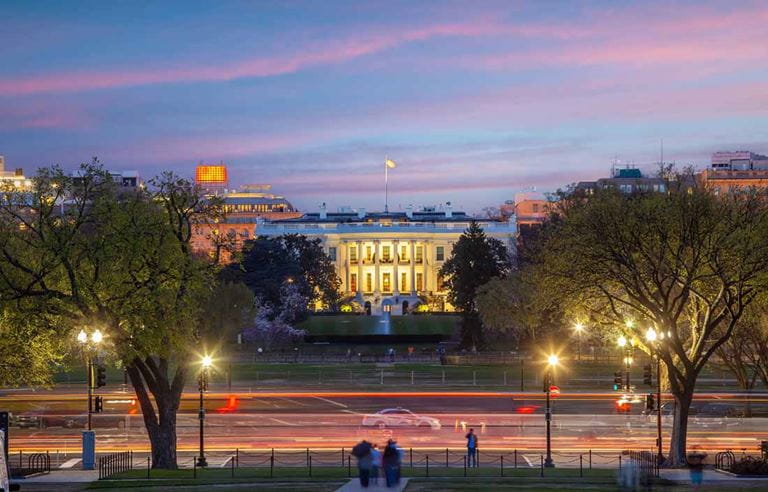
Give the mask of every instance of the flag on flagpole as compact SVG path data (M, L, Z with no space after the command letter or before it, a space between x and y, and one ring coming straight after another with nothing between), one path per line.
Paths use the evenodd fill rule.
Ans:
M397 167L396 162L390 159L386 159L385 162L386 167L389 168L393 169Z

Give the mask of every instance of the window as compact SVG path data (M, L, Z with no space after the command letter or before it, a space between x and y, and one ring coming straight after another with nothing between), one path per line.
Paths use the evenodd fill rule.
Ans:
M329 247L328 250L328 255L331 261L336 261L337 257L337 251L336 247Z
M357 275L356 273L352 273L351 275L350 273L350 286L349 290L353 292L357 292Z
M354 246L350 246L349 249L349 257L351 262L357 262L357 247L356 245Z
M402 245L400 249L400 260L407 260L408 257L407 252L407 245Z
M532 209L533 213L538 213L539 211L539 204L534 203L533 205L532 203Z
M389 261L390 259L390 246L386 245L385 244L382 248L382 260L385 261Z
M415 252L415 261L420 264L423 260L423 247L421 246L417 246Z
M366 253L365 257L366 261L371 261L372 259L373 254L372 250L372 246L368 245L370 246L366 246Z
M437 279L437 286L439 291L445 291L446 289L445 280L443 276L438 274Z
M404 291L403 292L408 290L407 285L407 274L404 272L401 273L400 286L400 291Z
M392 291L391 278L391 274L387 272L385 272L382 277L383 291L386 292L390 292Z
M436 249L436 260L439 261L444 261L444 247L442 246L437 246Z
M366 292L372 292L373 290L372 274L370 273L366 273Z
M416 273L416 290L419 291L423 291L423 274L421 273Z

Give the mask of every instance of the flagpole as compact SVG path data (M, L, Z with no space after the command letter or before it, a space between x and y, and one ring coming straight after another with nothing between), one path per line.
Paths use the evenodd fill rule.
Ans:
M388 213L388 170L389 166L387 164L388 157L386 155L385 157L385 213Z

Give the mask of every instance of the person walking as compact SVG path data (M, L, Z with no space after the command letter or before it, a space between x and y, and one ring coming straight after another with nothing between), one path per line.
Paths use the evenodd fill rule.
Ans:
M478 440L477 436L474 432L474 429L470 428L469 433L465 437L467 440L467 466L472 467L477 467L477 454Z
M370 475L371 481L374 485L378 485L378 480L382 466L382 454L375 443L371 451L372 464L371 471Z
M369 485L373 461L371 452L372 448L371 444L364 440L351 449L351 454L357 458L358 462L358 468L360 484L363 488L367 488Z
M385 478L387 487L395 487L399 482L401 459L399 450L397 448L396 444L393 440L389 440L383 454L383 461Z
M691 483L694 491L700 490L703 480L704 461L707 455L701 448L699 445L695 445L687 456L687 461L690 472Z

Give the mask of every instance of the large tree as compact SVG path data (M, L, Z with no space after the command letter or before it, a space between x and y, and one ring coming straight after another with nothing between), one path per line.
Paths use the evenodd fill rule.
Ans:
M190 368L189 347L196 340L199 311L213 282L211 265L193 256L190 247L192 227L214 216L215 203L203 201L198 190L186 181L167 173L152 182L150 189L123 190L98 163L82 166L76 178L69 177L58 167L40 169L34 180L34 192L22 193L7 189L0 196L0 303L7 316L26 318L37 331L30 333L30 340L44 340L48 330L54 330L59 340L73 340L77 330L98 328L105 333L105 345L121 360L135 389L151 444L153 467L176 468L176 416L182 391Z
M506 275L510 271L511 263L509 251L502 241L488 237L477 222L472 221L469 226L454 244L451 255L440 269L440 274L443 278L448 291L448 301L462 314L462 345L474 348L482 344L482 323L477 312L476 299L479 288L494 278Z
M338 309L340 280L337 275L332 261L322 248L322 241L318 238L310 239L302 235L290 234L276 237L260 236L253 240L247 242L235 261L222 274L223 279L241 282L251 288L262 304L268 304L277 311L281 305L281 292L287 282L295 285L299 294L312 303L318 302L332 310Z
M599 191L589 196L565 195L558 206L557 215L545 228L536 268L541 283L539 294L562 307L576 319L587 315L604 328L621 332L635 340L647 353L657 349L667 371L670 389L676 404L668 460L669 466L685 465L688 414L698 375L711 356L728 341L747 307L766 290L765 279L768 268L768 195L754 190L717 196L688 182L684 187L678 181L669 183L669 193L623 194L613 190ZM664 338L654 347L645 345L645 332L650 328L657 330Z

